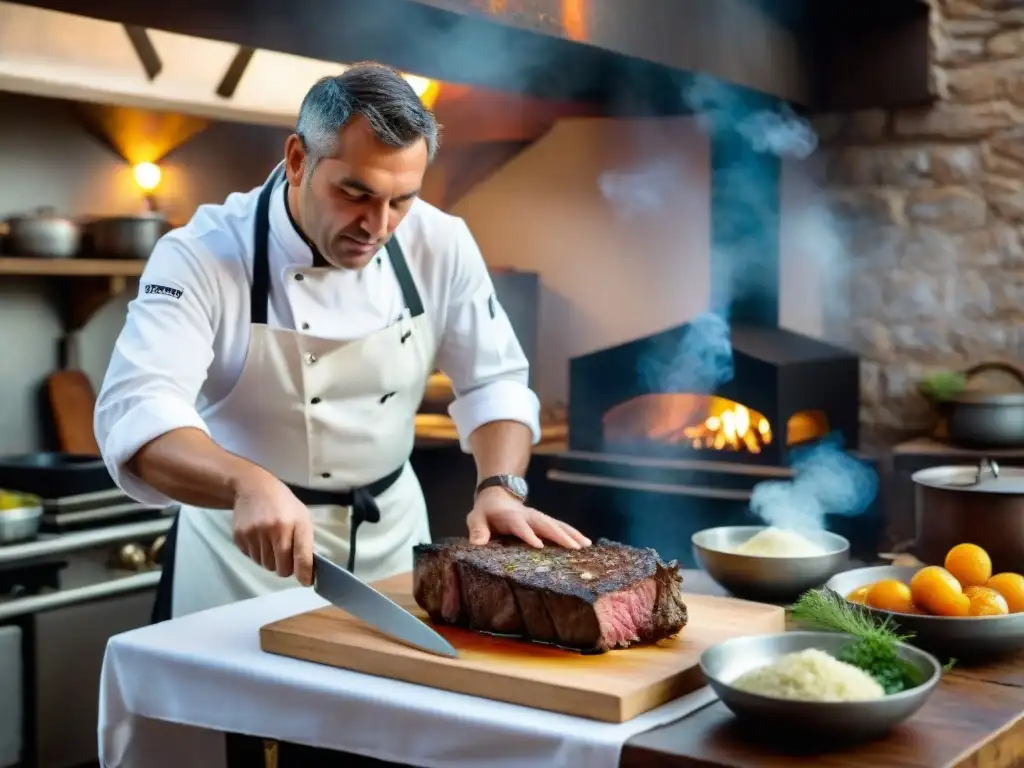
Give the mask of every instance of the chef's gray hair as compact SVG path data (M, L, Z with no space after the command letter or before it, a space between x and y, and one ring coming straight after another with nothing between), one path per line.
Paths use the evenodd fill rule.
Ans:
M308 91L301 104L296 130L311 158L307 173L311 173L320 159L330 156L336 151L340 131L354 115L362 115L382 142L391 147L407 147L422 138L427 144L429 161L433 160L438 147L440 130L433 114L425 106L410 84L398 71L381 64L368 62L352 65L341 75L321 78Z

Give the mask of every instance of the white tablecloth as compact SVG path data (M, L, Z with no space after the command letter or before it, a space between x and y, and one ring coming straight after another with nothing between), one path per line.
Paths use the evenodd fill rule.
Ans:
M126 632L109 640L101 677L99 740L101 766L108 768L166 768L185 766L220 768L225 765L223 739L217 732L237 732L347 752L428 768L545 768L617 768L623 743L634 735L682 717L715 700L707 688L622 724L609 724L454 693L264 653L259 649L259 627L272 621L327 605L313 590L298 588Z

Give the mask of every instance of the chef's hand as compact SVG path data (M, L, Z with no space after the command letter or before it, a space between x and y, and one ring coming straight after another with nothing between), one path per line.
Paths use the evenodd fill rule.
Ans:
M493 535L509 535L516 536L532 546L539 548L544 546L542 538L565 547L575 549L590 545L591 541L577 530L568 525L524 504L499 487L481 490L467 519L471 544L485 545Z
M313 526L310 512L281 481L268 473L240 486L233 510L233 540L241 551L268 570L285 578L294 574L302 586L311 586L313 578Z

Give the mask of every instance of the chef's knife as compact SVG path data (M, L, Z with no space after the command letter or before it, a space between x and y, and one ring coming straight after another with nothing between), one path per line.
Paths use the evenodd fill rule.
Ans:
M314 590L329 602L388 635L408 644L433 653L453 658L458 656L457 652L443 637L414 615L356 577L350 572L319 554L314 552Z

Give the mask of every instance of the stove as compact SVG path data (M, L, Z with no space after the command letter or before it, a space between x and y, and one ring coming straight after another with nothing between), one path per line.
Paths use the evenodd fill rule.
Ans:
M170 507L141 504L128 496L115 485L102 459L95 456L42 452L30 454L0 457L0 488L31 494L40 498L43 514L40 523L40 533L56 534L96 529L108 526L155 520L166 514Z
M729 326L713 318L703 318L647 337L578 357L570 361L569 450L583 452L787 466L792 449L804 447L830 435L841 434L845 448L856 451L859 437L859 358L851 352L785 329L738 324ZM720 337L709 343L712 332Z
M27 562L7 563L0 565L0 601L38 595L57 590L61 585L61 575L68 564L66 557L55 555L49 555Z
M101 491L42 499L43 515L40 528L42 532L60 533L87 530L108 526L156 520L166 515L170 507L146 505L133 500L119 489L115 488Z

